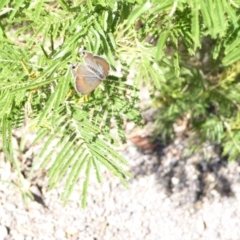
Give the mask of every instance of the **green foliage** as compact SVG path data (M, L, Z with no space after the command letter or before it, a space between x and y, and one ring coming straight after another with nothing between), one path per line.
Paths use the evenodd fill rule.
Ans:
M156 104L160 107L160 111L156 117L156 121L158 128L156 134L160 133L165 137L174 136L174 123L181 119L187 121L188 129L195 133L195 140L189 148L195 149L197 145L207 141L220 144L223 149L222 154L228 156L229 160L235 160L239 159L240 147L238 125L239 127L239 79L240 67L239 62L240 56L239 39L240 21L239 12L240 2L220 1L213 1L179 1L177 7L172 6L174 13L170 25L166 16L164 20L160 20L162 29L156 46L157 60L164 59L159 63L164 74L159 79L158 87L155 83L155 88L160 90L160 95L154 98ZM152 21L144 20L143 25ZM157 32L155 37L159 36L159 32ZM152 22L155 26L159 24ZM152 19L147 16L146 19Z
M156 116L158 130L164 136L174 134L173 124L180 119L187 118L191 129L199 135L202 142L208 140L221 143L224 149L223 153L229 155L230 159L236 159L239 154L239 118L238 110L240 98L238 97L239 79L240 40L239 35L239 13L240 2L236 0L231 1L225 0L216 1L212 0L115 1L111 0L87 1L76 0L72 1L63 0L53 1L4 0L0 2L0 66L1 70L0 81L0 118L3 149L7 158L15 162L11 138L14 128L23 126L25 118L31 121L37 133L35 142L42 141L44 145L34 165L39 162L48 167L50 187L54 187L64 176L66 184L63 198L67 200L81 173L85 174L82 203L85 207L90 174L93 168L99 182L102 181L100 166L104 166L115 175L125 184L130 174L124 170L125 161L112 147L120 141L124 141L123 121L126 118L140 125L141 119L138 108L138 89L145 81L153 95L154 101L160 109L160 114ZM114 71L120 65L123 78L116 77L114 73L93 92L86 102L75 93L68 65L79 60L79 49L85 49L96 54L104 54ZM134 73L134 86L129 85L126 80L129 72ZM111 132L113 127L116 129L118 141Z
M6 1L1 6L1 39L0 51L1 71L0 92L1 96L0 101L1 108L0 113L3 149L7 158L15 163L15 158L12 143L12 132L15 127L22 127L26 116L38 134L34 142L42 142L44 145L33 165L36 169L38 163L49 168L48 172L50 187L54 187L64 176L66 184L62 199L67 200L82 172L86 176L83 185L83 196L82 203L85 207L89 177L94 168L98 182L102 182L101 171L101 166L105 167L120 179L123 184L127 184L126 180L131 176L123 167L128 163L112 148L120 141L125 142L125 136L123 130L123 124L125 118L140 124L142 119L137 106L138 100L138 89L126 83L126 77L127 71L122 71L123 77L119 78L112 75L84 101L74 90L72 79L69 69L69 63L79 61L79 50L84 48L95 53L104 53L114 69L117 63L118 56L113 52L116 47L114 33L119 25L126 17L132 6L123 2L116 3L110 2L106 4L100 2L94 5L88 0L88 7L81 3L81 1L72 3L65 1ZM117 129L115 136L111 132L113 128Z

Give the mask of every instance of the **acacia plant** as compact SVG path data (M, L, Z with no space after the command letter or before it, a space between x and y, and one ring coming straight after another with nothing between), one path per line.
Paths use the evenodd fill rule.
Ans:
M28 121L36 133L36 138L33 142L43 142L43 146L37 157L33 159L32 168L44 167L48 169L49 183L52 188L63 178L65 178L65 190L62 198L67 200L81 173L85 174L82 203L86 205L86 195L90 173L95 174L99 182L102 182L101 167L105 167L115 175L125 184L130 174L123 166L128 163L114 150L113 145L125 140L123 128L124 118L133 121L137 124L141 124L141 115L138 108L138 89L145 82L159 107L159 113L156 117L158 131L165 135L173 135L173 124L188 114L189 127L200 137L201 142L207 141L222 143L224 153L231 159L237 159L240 150L239 113L239 71L240 45L239 30L240 2L236 0L179 0L125 1L101 0L97 1L83 0L33 0L1 0L0 5L0 69L0 119L3 151L7 159L19 170L19 165L12 143L13 129L20 128ZM80 62L79 49L85 49L96 54L105 56L113 70L106 80L85 101L74 89L74 83L69 69L70 63ZM133 85L126 82L129 72L134 72ZM116 73L116 69L121 69L121 77ZM111 129L116 130L117 135L112 134Z

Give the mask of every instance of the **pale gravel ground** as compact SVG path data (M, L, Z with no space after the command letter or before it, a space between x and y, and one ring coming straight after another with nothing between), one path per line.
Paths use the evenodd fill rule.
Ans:
M60 194L63 188L63 182L59 184L57 188L51 191L47 191L47 180L44 174L37 175L36 183L32 183L31 191L42 198L46 206L35 201L30 201L24 205L20 189L9 182L18 178L12 171L10 164L3 161L3 156L0 152L0 174L1 178L0 191L0 240L17 239L64 239L105 240L186 240L240 240L240 167L238 163L232 163L228 164L216 154L213 146L206 145L205 154L211 157L208 163L202 153L186 156L183 151L190 146L184 138L178 136L174 143L157 151L162 154L142 153L129 141L119 151L129 163L129 169L134 176L129 182L129 189L124 188L115 177L106 172L104 176L103 184L98 184L93 173L89 188L87 209L81 209L81 200L82 180L77 184L68 204L64 207L60 199ZM19 159L31 159L39 150L41 146L35 145L23 154L19 153ZM27 147L31 142L32 137L25 134ZM147 102L149 98L146 93L142 91L143 101ZM126 128L127 135L131 131L132 127L130 123ZM148 111L144 119L151 115ZM41 187L42 194L36 185ZM27 181L25 188L29 187ZM140 135L144 135L140 129Z
M80 208L80 196L82 185L78 184L67 206L63 207L59 199L59 194L62 188L60 183L57 189L48 192L43 185L43 198L47 208L34 201L30 202L28 206L24 205L19 191L12 185L4 183L0 184L0 239L94 239L119 240L123 239L176 240L201 240L205 239L218 240L240 240L240 192L239 175L240 169L237 163L226 164L218 160L216 155L209 163L203 163L205 170L199 171L195 166L203 159L199 153L184 159L181 154L185 144L176 141L163 150L163 155L159 157L149 154L141 154L130 141L124 148L120 149L122 155L129 160L130 168L135 177L129 181L130 188L126 189L112 176L106 172L103 185L99 185L93 176L89 190L88 205L84 210ZM219 190L218 183L219 176L224 176L229 180L232 196L228 197L220 194L224 188ZM14 177L8 164L1 161L0 175L5 179L13 179ZM200 179L205 183L203 196L199 201L195 201L196 193L201 186ZM207 171L206 168L213 168L213 171ZM46 183L45 178L42 183Z

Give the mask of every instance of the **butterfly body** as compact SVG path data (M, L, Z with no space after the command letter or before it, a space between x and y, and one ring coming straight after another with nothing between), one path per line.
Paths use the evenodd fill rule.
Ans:
M83 59L83 63L76 63L71 65L70 68L71 69L75 84L75 90L83 95L85 95L90 93L96 88L97 88L102 81L105 80L109 73L110 66L108 62L103 58L99 56L93 54L87 51L82 51Z

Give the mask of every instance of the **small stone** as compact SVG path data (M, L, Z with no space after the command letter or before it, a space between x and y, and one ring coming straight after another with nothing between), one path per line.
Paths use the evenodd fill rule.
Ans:
M0 226L0 240L4 240L8 235L8 231L6 227L1 225Z
M12 212L14 212L16 209L16 205L13 204L9 202L10 203L6 203L5 208L5 210Z
M171 180L173 185L177 185L179 183L179 179L175 177L174 178L173 176Z
M70 235L74 235L78 233L78 229L76 227L72 226L68 226L65 230L66 233Z
M196 222L196 229L199 234L201 234L204 230L205 228L204 223L202 219L198 219Z
M57 239L65 239L66 236L64 231L61 229L57 229L54 234L56 240Z

